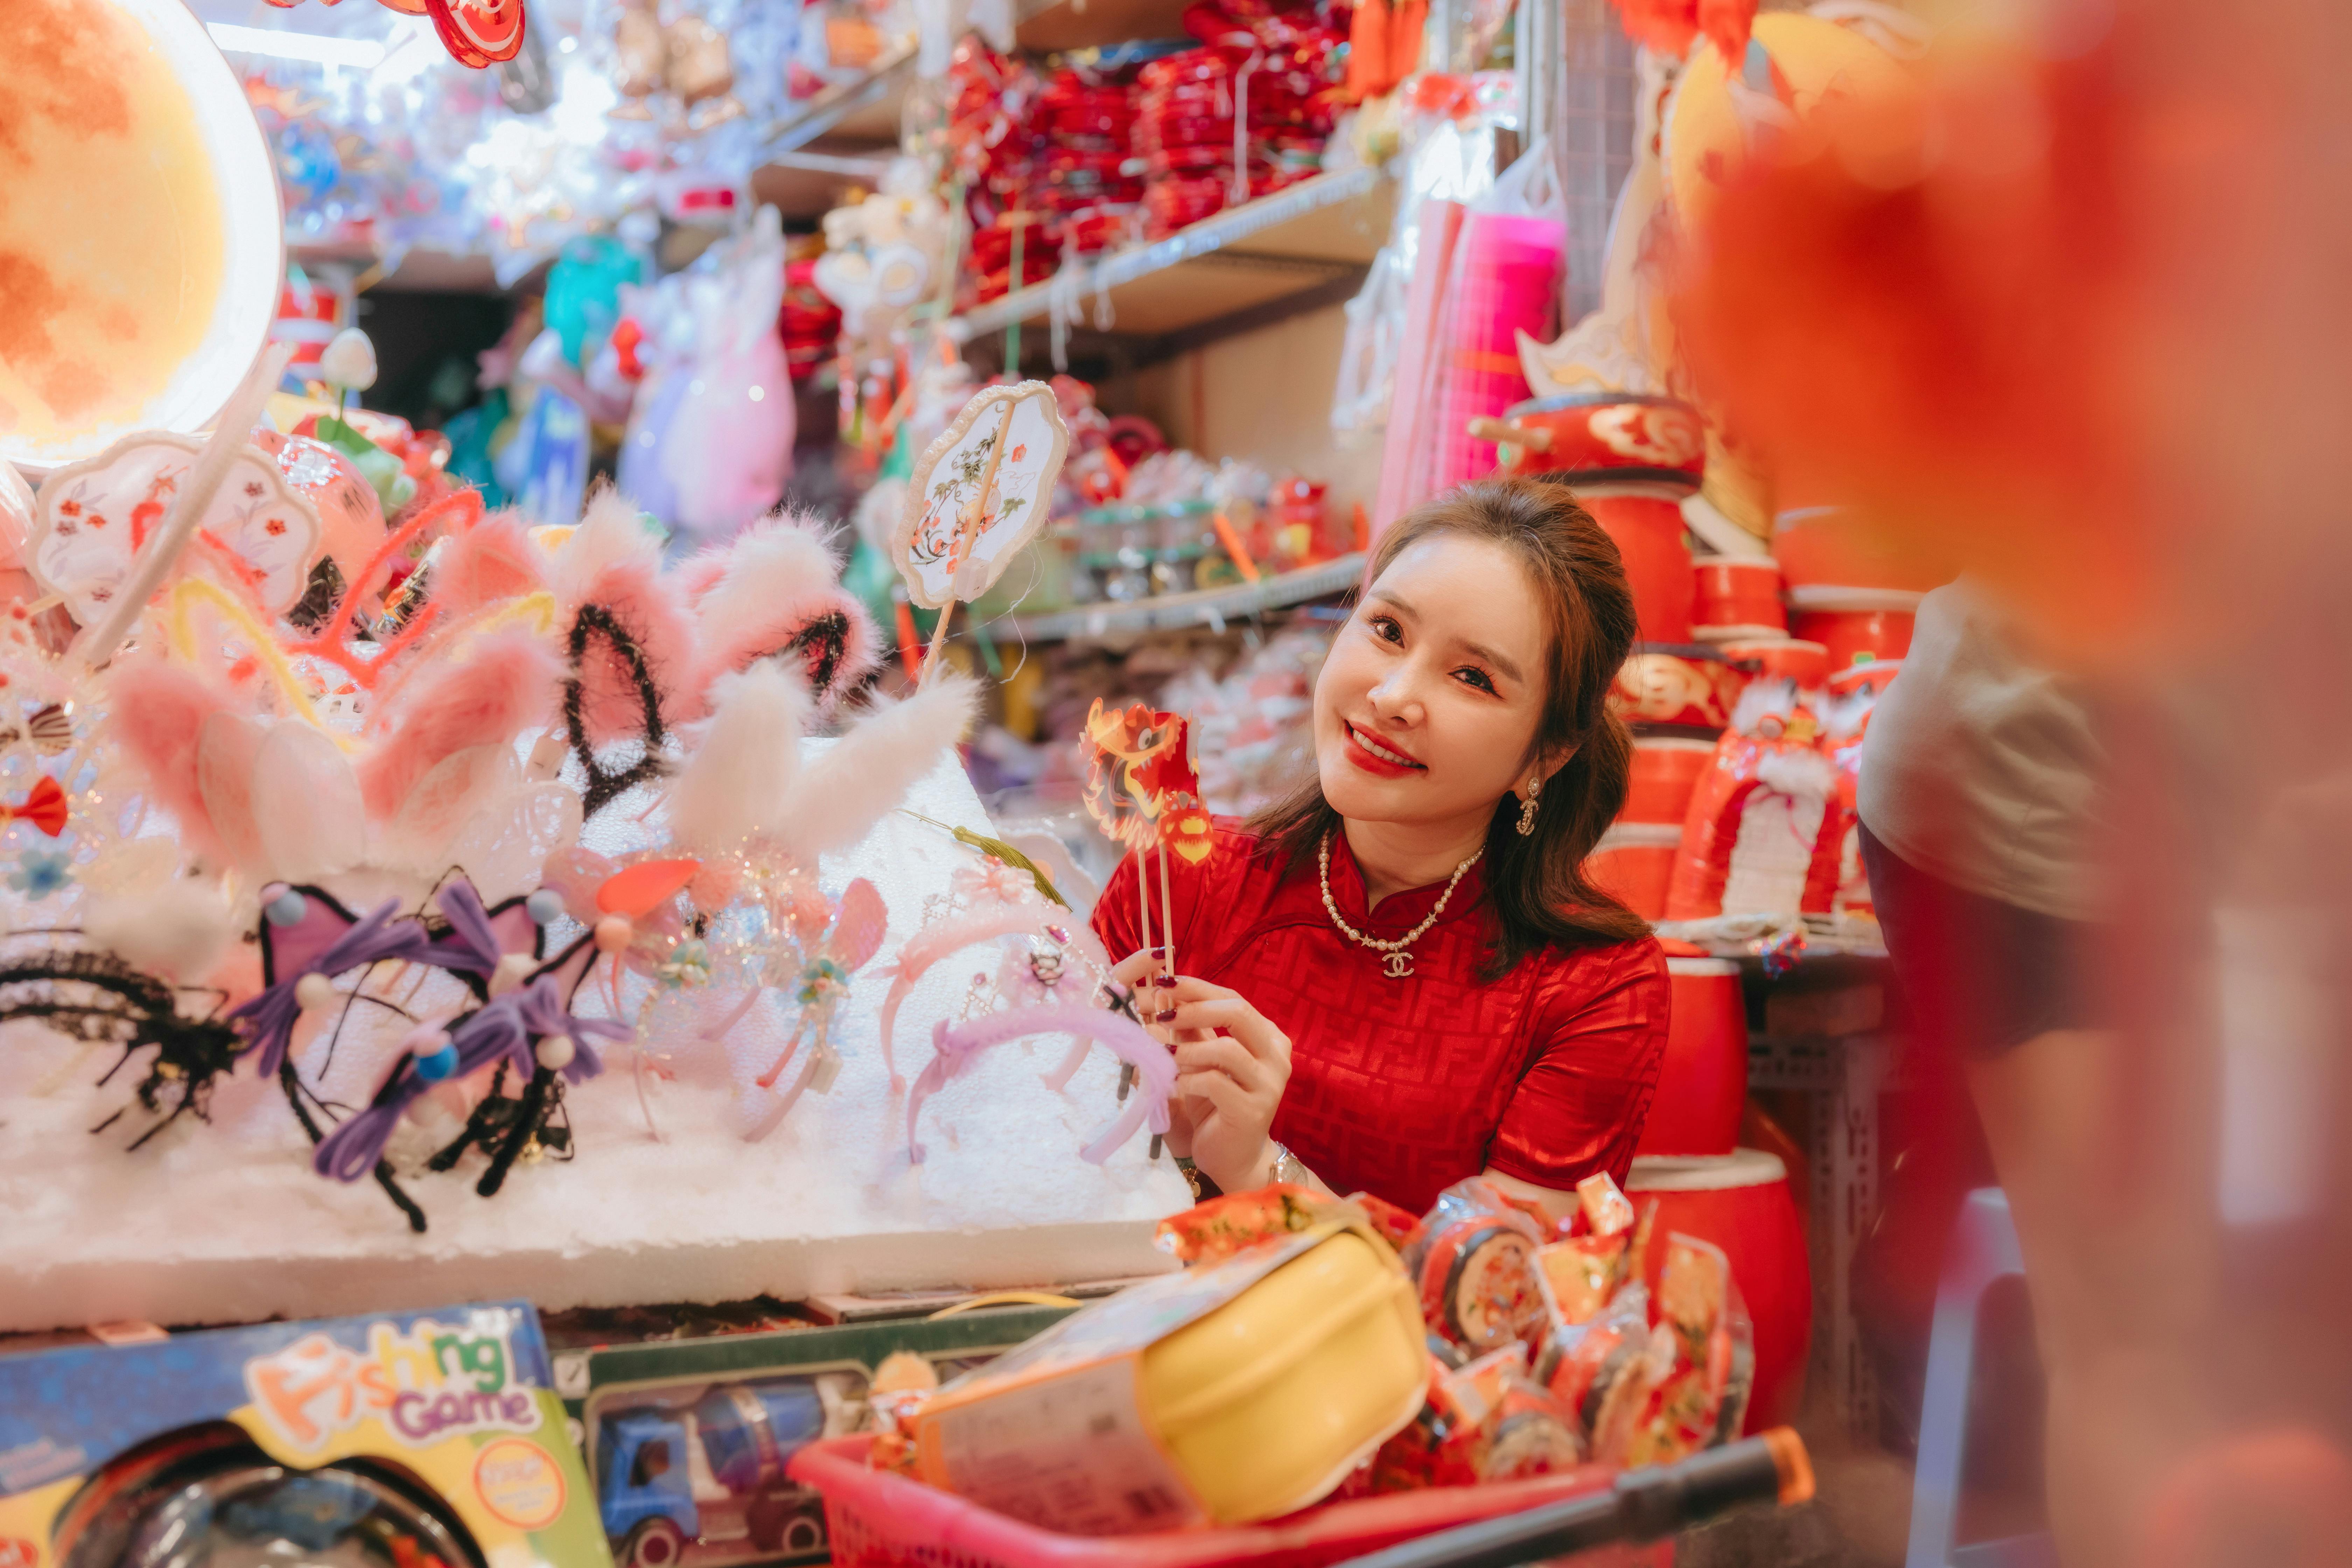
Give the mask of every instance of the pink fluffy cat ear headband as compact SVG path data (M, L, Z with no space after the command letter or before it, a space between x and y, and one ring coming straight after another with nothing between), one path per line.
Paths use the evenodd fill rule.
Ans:
M862 681L879 659L880 638L859 600L838 584L839 563L814 522L782 516L751 527L722 551L707 552L681 574L693 598L701 645L691 688L696 717L717 679L764 658L781 659L804 676L811 700L821 712Z
M626 790L662 775L667 769L661 752L667 734L663 713L663 697L645 652L611 609L594 604L580 606L566 641L570 670L562 689L562 713L570 749L584 769L587 780L583 795L583 816L592 817ZM591 687L600 668L617 671L635 692L638 722L634 737L643 750L634 762L609 767L599 759L590 732ZM592 646L602 643L602 652L592 655Z

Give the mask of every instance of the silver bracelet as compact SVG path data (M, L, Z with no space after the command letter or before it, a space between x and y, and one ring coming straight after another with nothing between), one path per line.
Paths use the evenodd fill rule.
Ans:
M1311 1187L1318 1184L1312 1173L1285 1145L1277 1142L1271 1144L1274 1153L1269 1180L1271 1184L1286 1184Z

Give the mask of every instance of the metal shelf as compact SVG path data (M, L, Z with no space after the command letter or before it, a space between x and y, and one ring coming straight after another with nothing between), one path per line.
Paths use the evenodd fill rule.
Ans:
M1205 626L1221 631L1228 623L1275 609L1348 591L1359 583L1366 556L1353 552L1316 566L1261 578L1258 582L1123 603L1099 603L1040 615L1003 616L983 626L992 637L1015 637L1033 642L1183 629Z
M761 136L764 151L770 154L795 151L835 131L877 132L884 139L896 137L898 116L895 106L913 74L917 48L910 43L884 56L861 78L827 88L769 126ZM888 103L887 111L866 117L871 126L849 125L853 116Z
M887 150L877 153L844 153L804 149L774 153L751 176L753 204L774 205L785 219L817 219L838 204L845 189L854 184L870 190L877 187L891 161Z
M1394 187L1381 169L1360 169L1315 177L1245 205L1223 211L1163 239L1106 254L1081 267L1076 290L1059 280L1032 285L948 321L945 331L958 343L968 343L1013 323L1045 318L1058 297L1075 303L1082 320L1093 320L1098 296L1108 296L1114 331L1123 335L1159 336L1181 332L1361 273L1387 237Z
M860 78L825 89L772 122L763 133L764 149L771 154L795 152L822 139L851 142L888 150L898 140L904 95L915 74L916 46L911 42L883 56ZM1018 0L1015 10L1020 45L1026 49L1047 50L1119 42L1137 37L1181 37L1181 0Z

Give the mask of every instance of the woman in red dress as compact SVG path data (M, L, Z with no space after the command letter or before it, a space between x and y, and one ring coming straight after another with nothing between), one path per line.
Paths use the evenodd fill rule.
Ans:
M1641 920L1586 880L1581 863L1623 802L1631 754L1629 733L1603 700L1634 636L1635 614L1615 546L1565 488L1536 480L1487 480L1438 497L1391 529L1373 554L1366 589L1318 678L1313 715L1317 778L1248 825L1220 818L1213 855L1197 868L1171 862L1174 975L1140 944L1134 857L1116 871L1093 916L1145 1018L1175 1045L1179 1074L1171 1150L1189 1161L1204 1191L1309 1180L1341 1194L1364 1190L1421 1214L1447 1185L1482 1173L1559 1214L1572 1205L1574 1183L1603 1170L1622 1183L1656 1084L1670 996L1664 958ZM1156 868L1151 881L1153 936L1163 942Z

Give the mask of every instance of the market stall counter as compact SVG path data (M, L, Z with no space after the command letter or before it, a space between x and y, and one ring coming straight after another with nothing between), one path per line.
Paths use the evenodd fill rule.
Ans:
M1150 1273L1172 1266L1151 1243L1152 1224L1190 1201L1175 1166L1137 1135L1097 1165L1080 1159L1079 1147L1118 1110L1118 1063L1098 1051L1057 1092L1037 1081L1053 1051L1013 1047L970 1077L945 1084L924 1110L924 1162L910 1161L907 1110L877 1048L879 985L856 987L831 1025L842 1066L830 1093L757 1142L746 1140L732 1078L678 1051L672 1076L618 1068L572 1089L565 1100L576 1160L544 1159L509 1182L494 1202L474 1195L475 1168L403 1177L433 1222L415 1235L370 1184L323 1182L269 1082L243 1073L218 1085L202 1137L160 1141L134 1152L89 1133L90 1101L79 1091L16 1097L0 1156L0 1204L10 1215L10 1246L0 1261L0 1329L26 1330L133 1317L178 1325L419 1306L522 1294L543 1309L933 1287L1024 1286ZM988 833L988 819L951 753L909 793L907 814L891 813L863 844L823 864L820 882L835 889L861 876L883 891L890 916L877 963L887 963L919 925L927 902L980 858L933 822ZM971 975L946 965L910 988L898 1005L901 1033L953 1014ZM793 1016L768 1002L729 1033L724 1050L764 1066L793 1031ZM320 1086L327 1095L363 1102L376 1061L347 1047ZM659 833L625 797L604 816L617 838ZM17 1051L77 1061L83 1047L51 1035L28 1035Z

